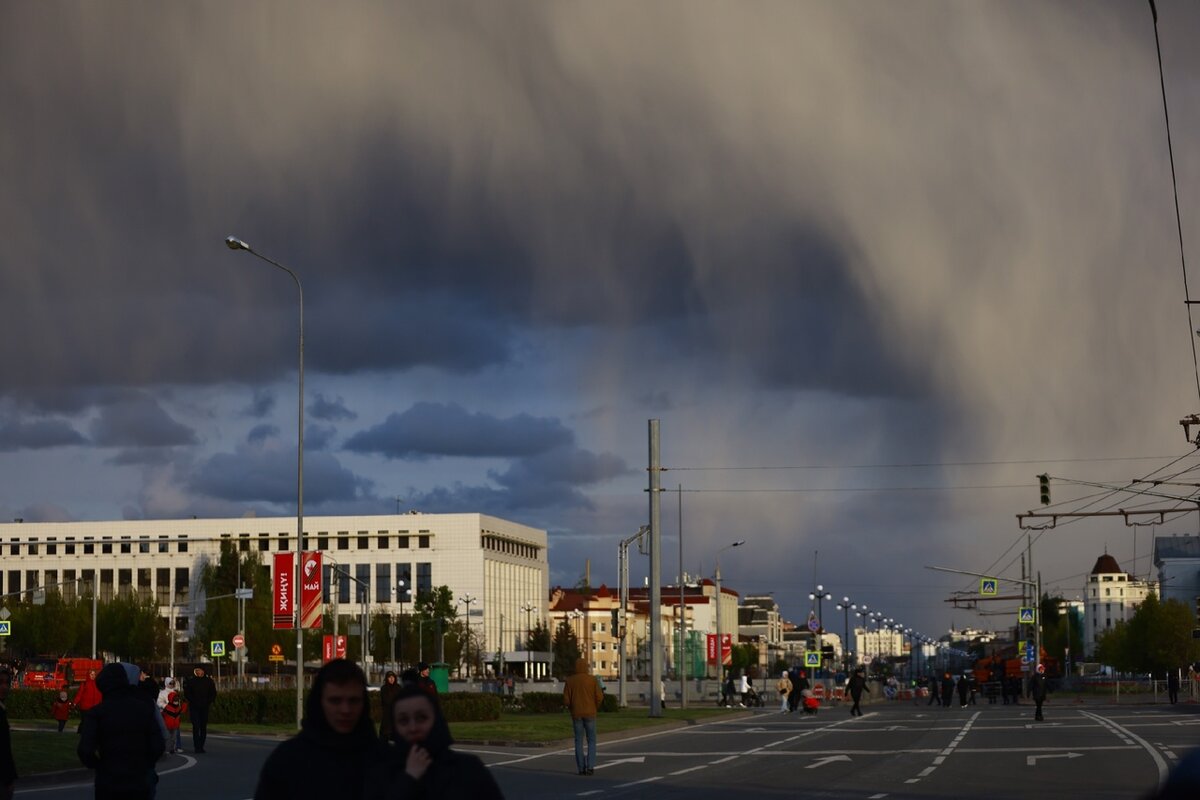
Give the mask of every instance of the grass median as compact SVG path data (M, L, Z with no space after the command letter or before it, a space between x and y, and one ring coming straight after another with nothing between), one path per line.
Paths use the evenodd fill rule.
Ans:
M21 727L12 730L13 755L19 774L24 776L82 768L76 752L78 743L77 720L72 720L64 733L58 734L53 723L17 721ZM501 720L481 722L456 722L451 724L452 735L460 741L505 741L523 743L553 742L573 738L571 717L565 712L537 714L502 714ZM598 735L643 728L650 729L674 721L697 722L731 714L732 710L709 707L681 709L675 708L664 709L661 718L649 718L647 709L635 707L597 715ZM210 723L210 734L289 737L296 732L294 724L277 725ZM190 728L185 724L183 734L185 749L190 749Z

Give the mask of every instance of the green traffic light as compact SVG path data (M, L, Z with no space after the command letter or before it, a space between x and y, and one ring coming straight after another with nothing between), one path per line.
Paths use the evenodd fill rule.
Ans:
M1049 475L1044 473L1037 476L1039 481L1040 495L1040 500L1043 505L1049 505L1051 501L1049 479Z

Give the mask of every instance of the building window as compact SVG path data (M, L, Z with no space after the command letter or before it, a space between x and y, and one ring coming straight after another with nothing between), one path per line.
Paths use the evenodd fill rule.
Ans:
M150 553L150 544L148 536L139 537L139 553L147 554Z
M21 574L19 570L8 570L8 585L9 593L19 593L21 589Z
M169 539L165 536L160 536L158 543L158 553L169 553Z
M137 595L139 600L145 601L151 599L151 572L150 568L139 568L137 571Z
M327 604L331 602L332 570L332 565L327 561L322 564L322 601Z
M240 533L238 536L238 548L239 552L250 552L250 535L247 533Z
M84 555L89 555L94 554L94 545L92 541L91 537L85 537L83 548Z
M376 583L375 602L380 603L384 603L391 602L392 598L391 571L391 565L388 563L376 563Z
M132 551L132 546L131 537L127 536L122 536L120 544L120 552L123 554L130 554Z
M264 533L260 533L258 537L258 550L261 552L268 552L270 541L269 534Z
M46 549L47 555L57 555L57 550L56 539L52 537L47 540Z
M397 584L401 581L404 581L404 586L412 592L411 598L414 602L417 598L417 590L414 586L412 580L412 575L411 564L405 563L397 563L395 577Z
M377 543L377 548L382 550L383 549L387 549L388 545L388 537L386 531L380 531L378 536Z
M113 537L106 536L102 538L101 550L102 554L112 554L113 552L111 539Z
M317 549L321 551L325 551L329 549L329 538L327 533L323 532L318 534L317 541ZM345 549L340 546L341 542L341 538L339 535L339 549Z
M369 540L369 536L366 531L360 531L357 538L357 549L362 550L366 550L370 549Z
M290 550L290 541L289 536L285 533L281 533L279 538L278 551L282 552Z
M156 580L155 592L156 598L156 602L160 605L171 605L170 590L170 567L166 568L156 568L155 572Z
M188 552L188 542L186 537L182 537L177 541L178 553L184 553Z
M38 540L35 538L31 538L28 543L28 555L38 555L39 549Z
M408 549L409 545L409 537L406 535L401 535L397 537L397 542L396 547L400 549Z
M370 564L355 564L355 576L357 580L355 583L355 598L359 600L369 602L370 574Z
M417 595L431 593L433 584L432 577L432 565L428 562L421 562L417 564L416 584L415 588Z
M343 532L338 534L337 539L337 550L349 550L349 540L348 533Z
M418 535L418 549L428 549L430 546L430 535Z
M74 537L67 537L66 541L64 545L64 553L67 555L74 555L76 552L75 540Z
M176 604L185 604L189 602L189 570L185 567L177 567L175 570L175 583L174 588Z
M11 539L10 542L10 556L20 556L20 547L18 539Z

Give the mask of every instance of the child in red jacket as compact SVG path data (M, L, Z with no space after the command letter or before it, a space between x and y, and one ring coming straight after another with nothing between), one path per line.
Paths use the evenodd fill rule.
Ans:
M68 699L68 695L66 691L60 691L57 698L52 704L52 716L58 723L58 732L62 734L69 716L72 705Z
M187 704L181 698L179 692L171 692L168 696L167 703L162 711L164 723L167 730L167 743L169 753L182 752L181 715L187 711Z

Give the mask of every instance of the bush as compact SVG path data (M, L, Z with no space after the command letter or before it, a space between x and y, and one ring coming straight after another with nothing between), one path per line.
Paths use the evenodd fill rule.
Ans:
M521 712L526 713L550 713L561 712L564 707L562 694L553 692L525 692L522 696L522 705Z
M618 698L614 695L605 693L599 710L601 712L618 712L619 710Z
M500 718L502 704L500 698L496 694L455 692L457 693L441 694L438 699L447 722L478 721L492 721Z
M50 709L53 702L57 697L57 691L47 690L39 690L19 689L10 691L6 703L7 713L10 719L51 719ZM73 697L73 693L69 692L68 697ZM74 716L79 716L77 711Z

